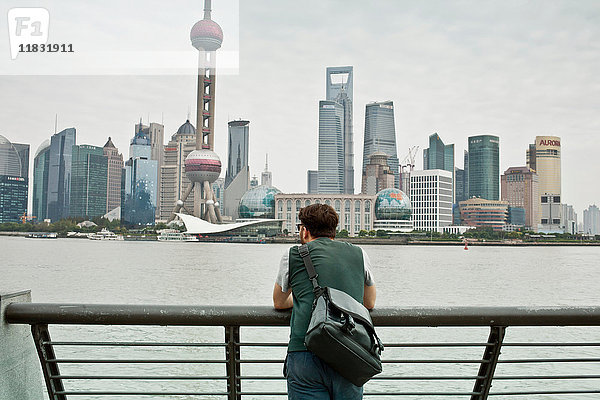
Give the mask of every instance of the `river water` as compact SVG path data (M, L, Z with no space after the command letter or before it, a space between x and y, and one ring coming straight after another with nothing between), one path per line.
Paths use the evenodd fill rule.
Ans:
M279 260L289 245L89 241L72 239L34 240L16 237L0 237L0 290L32 289L33 302L219 305L271 305L271 294ZM377 307L434 306L600 306L600 247L472 247L466 252L461 246L393 246L373 245L364 247L371 259L377 288ZM222 328L122 327L52 327L51 332L54 340L132 340L207 341L222 340ZM487 339L487 329L405 328L401 329L380 329L383 341L468 341L481 342ZM508 328L506 342L537 341L600 341L600 328ZM600 363L574 364L499 365L497 375L579 373L600 375ZM432 385L417 381L401 383L380 381L367 384L368 391L427 391L438 390L471 391L473 381L453 381ZM425 375L474 375L478 365L410 365L389 365L383 374ZM481 358L481 348L460 348L455 350L421 349L388 349L384 354L386 358ZM544 349L504 348L503 357L600 357L600 348L578 348ZM600 388L600 380L522 382L496 381L493 390ZM61 372L79 373L90 372L156 374L149 366L66 365ZM120 349L91 350L87 353L103 358L147 356L167 359L175 350L155 349L134 349L127 355ZM198 383L150 382L148 388L157 387L175 390L223 390L223 383L207 381ZM242 340L286 341L287 328L242 330ZM99 382L67 381L67 387L124 390L143 389L139 385L121 381ZM166 366L161 369L160 374L223 374L223 366ZM278 374L280 365L244 366L246 375ZM283 381L249 384L243 390L284 390ZM209 349L185 350L187 356L223 357L219 352L210 355ZM75 357L81 349L60 348L62 357ZM596 398L597 394L585 396L562 395L561 399ZM255 354L249 348L244 357L264 357L264 349ZM269 349L270 355L283 357L284 349ZM511 397L511 399L547 399L553 396ZM189 396L171 396L178 399L201 398ZM101 397L76 396L79 399Z

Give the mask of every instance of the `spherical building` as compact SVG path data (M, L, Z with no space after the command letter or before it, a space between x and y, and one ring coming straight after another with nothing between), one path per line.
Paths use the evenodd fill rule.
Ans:
M375 206L375 219L374 228L394 231L407 232L412 230L412 224L411 220L412 210L412 206L409 197L399 189L395 188L388 188L377 192Z
M221 172L221 161L216 153L207 149L193 150L187 157L185 161L185 169L186 175L191 182L200 183L207 181L211 184L218 179Z
M220 26L214 21L210 19L202 19L193 26L190 33L190 37L192 44L196 49L206 51L215 51L220 48L223 40L223 32Z
M241 198L238 210L240 218L258 218L273 219L275 215L275 195L282 192L280 190L274 187L263 185L261 185L246 192Z

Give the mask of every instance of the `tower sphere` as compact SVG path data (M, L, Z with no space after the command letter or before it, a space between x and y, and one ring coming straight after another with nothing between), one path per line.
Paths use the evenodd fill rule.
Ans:
M220 48L223 40L223 32L219 24L209 19L202 19L193 26L190 33L190 38L193 46L198 50L211 51L215 51Z
M218 179L221 171L221 161L216 153L208 149L203 149L201 150L194 150L188 155L185 161L185 169L186 175L191 182L198 183L206 181L212 183Z

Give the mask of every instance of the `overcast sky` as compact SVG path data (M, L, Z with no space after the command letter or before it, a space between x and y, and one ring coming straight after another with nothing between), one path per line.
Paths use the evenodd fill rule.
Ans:
M462 154L469 136L489 133L500 137L500 168L525 165L525 150L537 135L556 135L562 138L562 200L575 206L580 218L587 205L600 202L599 165L595 148L600 134L600 1L414 1L240 0L213 0L213 17L224 29L223 60L230 67L239 59L239 69L231 68L217 79L215 150L225 162L227 154L227 120L241 118L250 120L250 173L260 175L267 152L274 185L285 192L306 192L306 170L317 168L318 101L325 98L325 67L351 64L354 68L354 107L355 171L361 170L365 104L372 101L394 100L398 156L402 160L411 146L428 147L428 136L436 131L445 143L455 143L457 167L462 167ZM46 7L50 14L50 43L73 43L78 55L42 54L19 55L18 61L11 61L7 37L0 36L0 134L14 142L31 144L32 158L40 143L53 133L55 117L58 113L58 130L76 126L78 144L104 145L109 135L126 158L136 121L164 122L166 142L195 108L196 79L193 62L174 71L172 63L187 63L168 53L190 51L189 32L195 21L202 18L202 0L161 1L151 0L93 2L80 0L34 1L5 0L0 7L0 32L7 32L5 12L12 7ZM155 52L145 69L124 77L108 67L106 75L88 75L94 69L81 63L81 54L98 50L137 54ZM110 55L98 67L121 65L128 59ZM53 76L62 63L72 76ZM170 69L163 71L153 64L161 56ZM422 167L422 150L417 155L417 169ZM360 188L360 173L355 173L355 188Z

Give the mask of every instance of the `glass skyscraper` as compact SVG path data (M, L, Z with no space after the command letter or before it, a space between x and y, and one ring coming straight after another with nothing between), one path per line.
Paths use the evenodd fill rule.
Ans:
M343 163L343 176L344 182L343 189L343 193L354 194L354 163L353 120L353 66L345 66L343 67L328 67L326 70L326 100L336 102L342 106L344 117L344 123L342 127L342 133L343 139L342 143L344 156Z
M54 222L67 217L70 215L70 196L72 153L72 148L76 143L76 128L68 128L53 135L51 139L49 154L49 158L47 206L47 217Z
M225 187L228 187L242 169L248 166L249 146L249 121L241 120L236 121L230 121L228 124L228 160L225 181Z
M27 212L28 194L28 171L29 145L12 143L3 136L0 135L0 223L9 222L19 222L21 217Z
M151 142L147 135L140 129L131 141L130 150L130 159L125 163L121 179L121 222L127 226L153 225L155 221L155 216L157 201L157 176L158 161L151 159Z
M318 151L318 176L317 191L321 194L337 194L344 193L344 149L343 142L344 110L343 106L334 101L319 101L319 128Z
M440 169L448 171L452 173L453 182L456 189L455 163L454 156L454 144L445 145L437 133L435 133L429 136L429 148L423 150L423 170ZM453 200L457 195L453 194Z
M499 137L491 135L481 135L468 138L468 173L469 197L479 197L488 200L499 200Z
M385 102L375 102L366 105L365 116L365 126L362 173L364 174L369 163L369 156L378 151L387 154L389 157L387 161L388 165L394 174L394 187L399 188L400 183L399 166L399 162L397 153L393 101L387 101Z
M72 172L70 202L70 215L74 217L92 217L101 216L106 213L108 162L108 158L104 155L104 151L102 147L87 145L74 145L72 149Z
M39 147L34 157L33 182L33 206L32 215L35 216L37 221L42 221L47 218L48 192L48 182L50 153L50 140L45 140Z

